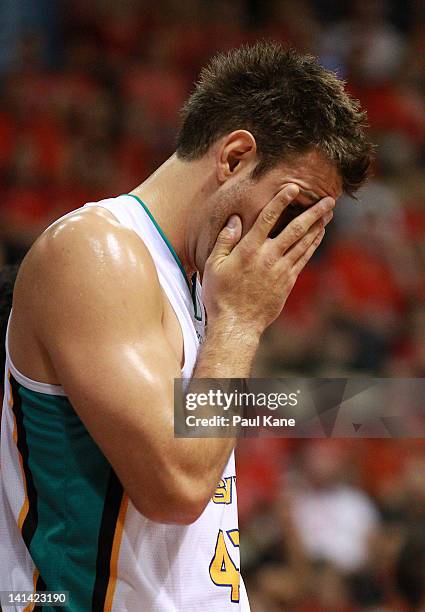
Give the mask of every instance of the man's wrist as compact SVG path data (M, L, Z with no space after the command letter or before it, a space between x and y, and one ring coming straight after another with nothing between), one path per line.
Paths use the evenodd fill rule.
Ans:
M235 344L240 342L246 345L251 346L255 349L258 345L263 331L255 322L243 322L240 318L235 315L227 315L208 320L207 333L207 337L221 338L224 340L231 339Z

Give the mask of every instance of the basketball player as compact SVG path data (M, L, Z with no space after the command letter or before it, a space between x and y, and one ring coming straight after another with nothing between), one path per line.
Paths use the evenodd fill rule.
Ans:
M215 57L201 74L201 79L185 107L176 153L132 193L88 204L57 221L36 241L23 263L17 279L7 341L7 380L2 418L0 513L0 590L69 591L68 611L215 612L250 609L240 573L233 439L175 439L173 435L173 379L181 377L247 377L262 333L278 316L298 276L319 245L337 199L343 190L353 193L365 179L370 160L370 148L363 131L363 115L336 78L311 59L271 43L260 43ZM206 331L204 304L209 317Z

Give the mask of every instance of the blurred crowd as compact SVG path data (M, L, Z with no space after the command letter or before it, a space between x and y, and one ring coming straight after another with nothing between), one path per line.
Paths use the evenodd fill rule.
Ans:
M332 439L300 440L252 438L239 443L237 470L239 511L243 568L253 612L395 612L425 609L425 450L423 440L356 439ZM404 561L402 557L411 540L419 547L412 560ZM405 572L409 577L407 588L402 580Z
M267 332L254 370L258 376L345 376L425 377L425 3L421 0L358 0L343 2L336 0L102 0L3 0L0 4L0 264L19 262L37 235L55 218L89 201L130 191L173 152L179 110L202 64L215 52L266 37L318 55L322 64L336 71L367 110L373 140L378 144L373 179L359 192L357 201L342 197L323 245L296 284L279 321ZM386 611L412 609L401 603L395 591L396 559L408 534L425 532L425 447L420 441L366 440L297 441L252 439L239 446L239 494L244 561L253 612Z

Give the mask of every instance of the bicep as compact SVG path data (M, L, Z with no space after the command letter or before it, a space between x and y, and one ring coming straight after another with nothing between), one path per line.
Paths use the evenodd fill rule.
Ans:
M89 343L71 341L69 337L52 355L58 377L72 405L87 429L114 468L125 487L131 488L134 479L140 477L139 466L136 474L129 461L129 451L135 458L143 453L143 465L146 471L161 461L162 449L173 437L173 379L179 376L179 369L176 359L159 330L153 330L141 337L131 340L117 337L113 339L101 338Z

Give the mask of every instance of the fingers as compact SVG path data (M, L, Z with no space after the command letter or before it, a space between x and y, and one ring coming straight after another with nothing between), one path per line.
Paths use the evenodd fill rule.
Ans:
M293 266L304 254L312 244L316 238L323 233L326 225L332 219L333 215L332 211L329 211L325 216L321 218L312 225L307 232L304 237L294 244L291 248L287 250L283 257L283 258L289 266Z
M327 214L331 212L335 205L335 199L326 197L321 200L309 208L295 219L288 224L287 227L283 229L281 233L273 239L274 246L281 252L285 252L294 244L301 240L307 233L314 224Z
M297 260L292 269L292 273L295 279L296 279L302 270L311 258L323 239L325 231L323 227L320 232L316 236L313 241L301 257Z
M293 184L289 184L284 187L263 209L250 230L245 237L244 240L259 243L263 243L267 239L269 234L275 225L283 211L299 194L299 189L297 185Z
M228 220L225 227L221 231L218 236L215 244L210 256L211 259L217 261L227 257L241 238L242 230L242 223L240 217L236 215L232 215Z

